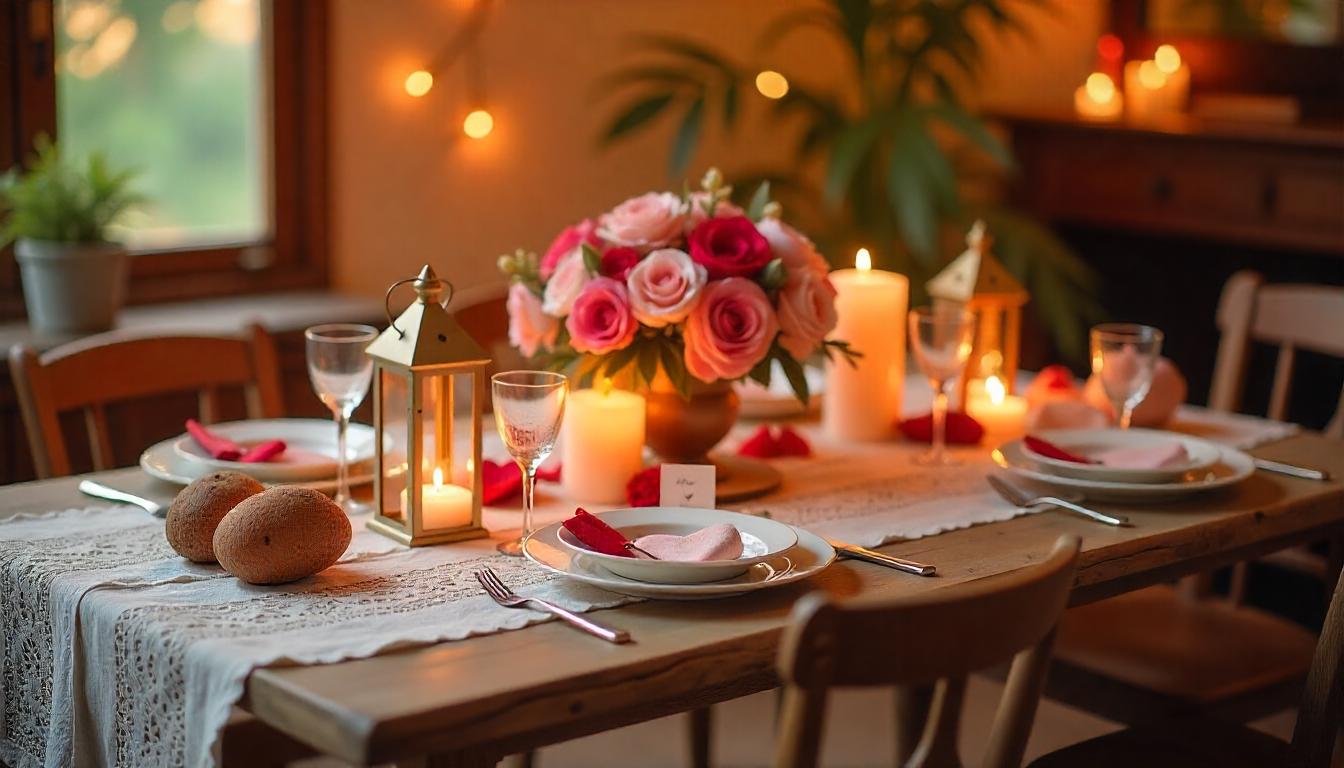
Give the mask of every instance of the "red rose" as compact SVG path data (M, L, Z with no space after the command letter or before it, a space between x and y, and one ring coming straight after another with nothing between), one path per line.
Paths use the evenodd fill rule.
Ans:
M637 249L630 247L614 247L606 250L601 256L599 270L601 275L624 281L630 271L640 260L641 256Z
M705 220L693 229L688 237L689 251L693 261L705 267L710 279L738 276L743 277L753 277L773 259L769 243L757 230L754 224L745 216L731 216Z
M654 465L643 470L633 476L627 484L627 501L631 507L644 507L657 506L660 501L660 465Z

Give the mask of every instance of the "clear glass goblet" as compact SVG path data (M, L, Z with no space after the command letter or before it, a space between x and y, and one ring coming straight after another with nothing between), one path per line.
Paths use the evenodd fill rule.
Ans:
M948 408L947 385L963 372L971 350L975 319L972 313L960 306L936 305L932 307L919 307L909 312L909 329L912 349L918 366L929 380L934 394L932 412L932 437L930 450L916 459L917 463L928 465L949 465L958 463L946 454L946 416Z
M521 470L523 483L523 515L519 538L499 543L498 550L506 555L521 556L523 540L532 532L535 475L537 468L552 452L561 425L569 381L563 374L541 371L508 371L492 375L492 400L496 426L505 446Z
M1145 325L1126 323L1108 323L1095 326L1090 331L1091 360L1093 373L1097 375L1112 406L1119 429L1129 429L1134 408L1145 398L1150 388L1164 337L1159 329Z
M350 416L366 396L371 382L372 361L364 350L378 336L378 330L372 326L355 324L325 324L308 328L305 332L307 363L311 382L316 395L332 411L337 427L337 492L333 500L350 514L368 511L368 505L355 502L350 494L348 476L347 432Z

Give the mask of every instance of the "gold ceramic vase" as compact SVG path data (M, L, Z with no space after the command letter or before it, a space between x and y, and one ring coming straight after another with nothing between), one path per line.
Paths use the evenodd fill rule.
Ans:
M661 371L646 391L646 442L664 463L709 463L708 452L726 436L736 422L741 400L729 381L707 383L692 379L690 399L684 398Z

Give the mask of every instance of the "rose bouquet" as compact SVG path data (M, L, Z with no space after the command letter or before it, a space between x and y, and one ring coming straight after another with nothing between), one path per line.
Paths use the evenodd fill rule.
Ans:
M545 355L548 369L574 368L580 386L588 386L599 373L608 378L629 370L637 385L652 385L660 370L683 396L688 396L694 379L707 383L748 377L768 386L773 361L778 361L797 397L806 403L809 393L801 362L818 351L851 360L858 355L843 341L825 338L836 325L835 291L828 278L828 265L807 238L780 220L780 206L770 202L768 186L762 185L745 211L728 201L731 191L716 169L709 170L698 192L652 192L627 200L608 212L564 229L540 258L523 250L500 258L499 268L512 278L507 300L510 342L528 356Z

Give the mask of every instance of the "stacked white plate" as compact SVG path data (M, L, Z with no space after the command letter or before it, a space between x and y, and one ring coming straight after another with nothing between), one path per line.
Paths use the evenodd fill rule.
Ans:
M657 599L691 600L733 596L803 580L821 571L835 560L835 550L824 540L804 530L771 520L729 511L670 507L648 507L614 510L595 515L631 540L650 533L682 535L723 522L735 526L743 538L744 552L738 559L701 562L679 562L612 556L590 550L559 523L534 531L523 544L526 558L559 575L620 594Z
M313 419L272 419L229 422L209 426L210 431L245 447L272 440L283 440L286 444L285 452L271 461L248 463L215 459L186 434L155 444L141 455L140 464L146 473L168 482L184 485L202 476L219 471L234 471L249 475L266 485L292 484L324 491L335 491L337 468L336 428L333 421ZM367 425L350 424L346 435L351 485L372 482L374 470L374 430Z
M1142 429L1068 429L1040 431L1036 436L1072 454L1089 457L1111 450L1153 448L1176 441L1183 445L1187 460L1168 466L1139 469L1114 467L1058 460L1032 451L1022 439L1003 444L991 454L995 462L1011 474L1090 498L1137 502L1181 497L1228 486L1245 479L1255 470L1252 458L1241 451L1180 433Z

